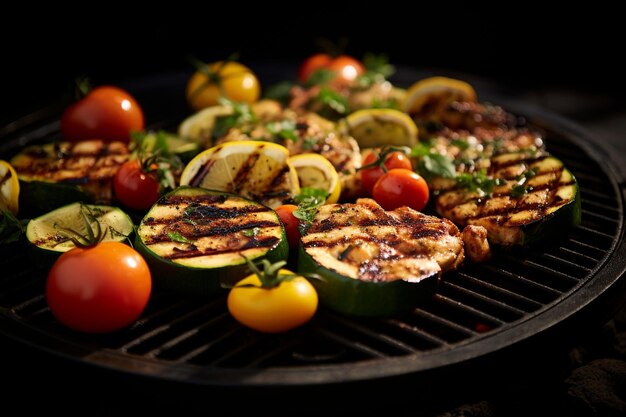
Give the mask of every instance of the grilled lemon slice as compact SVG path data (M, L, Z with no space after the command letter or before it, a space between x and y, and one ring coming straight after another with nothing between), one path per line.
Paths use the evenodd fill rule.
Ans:
M340 197L341 191L341 185L338 173L328 159L318 154L308 153L290 157L289 161L297 171L300 187L305 188L305 187L316 188L327 190L329 194L326 200L327 204L336 203Z
M431 77L419 81L413 84L407 91L402 107L403 111L411 115L424 115L437 114L444 110L447 105L454 101L476 101L477 97L476 92L470 84L460 80L444 77Z
M417 136L418 130L413 120L406 114L400 111L393 109L362 109L351 114L343 121L343 129L356 140L361 148L366 148L377 147L386 145L403 146L413 146L417 141Z
M187 164L181 176L180 185L188 185L208 189L233 193L262 203L272 208L276 208L299 193L300 189L296 170L289 161L289 152L285 147L270 142L258 141L237 141L222 144L208 149L199 154Z
M19 180L15 170L10 163L0 159L0 209L9 211L16 216L19 206L19 193L20 189Z

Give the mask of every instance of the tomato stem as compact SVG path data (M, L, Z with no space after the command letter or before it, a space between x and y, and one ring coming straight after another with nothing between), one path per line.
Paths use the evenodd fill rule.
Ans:
M407 147L400 147L394 146L386 145L379 149L373 149L372 152L376 158L373 162L356 169L357 171L364 170L372 168L380 168L385 174L387 171L385 164L386 160L389 155L394 152L400 152L406 155L410 155L410 149Z
M280 274L280 270L288 263L285 261L279 261L272 264L266 259L261 260L262 269L245 256L241 254L251 271L256 274L261 282L260 288L269 289L277 287L282 283L292 280L299 276L311 279L322 279L319 275L315 274L302 273L294 274ZM254 287L259 288L258 286L251 284L247 285L243 285L237 286L242 288L249 287Z
M75 246L82 248L92 247L100 243L106 234L102 229L102 226L88 206L81 203L80 208L80 213L85 225L86 235L79 232L73 229L61 227L55 223L54 226L60 233L64 235L73 242ZM94 228L93 223L95 223L95 233Z

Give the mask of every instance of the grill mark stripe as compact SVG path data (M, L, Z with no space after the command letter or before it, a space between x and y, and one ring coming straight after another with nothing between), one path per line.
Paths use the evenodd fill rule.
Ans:
M250 207L248 206L244 208L232 209L222 209L218 208L210 213L215 215L210 220L229 220L235 221L250 214L261 214L271 211L264 207ZM171 218L161 217L149 217L143 220L143 224L151 226L153 225L170 224L179 221L186 221L180 217ZM201 217L190 216L190 219L195 220L201 219Z
M1 187L12 178L12 173L8 168L5 174L0 180L0 187Z
M173 240L166 234L169 232L177 231L184 237L188 239L198 239L213 236L222 236L226 237L240 232L244 230L249 230L257 227L261 229L264 228L268 228L279 227L278 223L266 221L258 221L249 223L230 226L214 227L209 227L195 231L195 233L186 233L175 226L170 229L164 229L163 233L152 237L150 240L144 241L148 245L165 242L170 242Z
M230 253L239 253L248 249L259 248L271 248L278 243L280 239L275 237L268 237L261 239L250 239L242 246L238 248L232 248L221 250L209 250L201 251L197 249L175 251L174 253L163 257L170 260L177 259L187 259L199 257L220 255Z
M263 148L261 146L257 151L249 154L245 162L240 166L238 170L235 174L232 183L232 188L235 194L240 194L242 187L246 182L249 176L252 172L255 166L259 160L261 155L259 151Z
M209 173L211 169L215 162L215 160L211 159L199 169L189 182L189 185L196 187L200 185L203 181L204 179Z

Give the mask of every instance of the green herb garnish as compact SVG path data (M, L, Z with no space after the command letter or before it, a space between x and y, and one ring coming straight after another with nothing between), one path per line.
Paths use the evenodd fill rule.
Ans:
M419 143L412 148L410 155L417 160L416 169L418 173L424 177L426 181L430 181L436 177L451 178L455 178L456 172L453 160L449 157L438 153L433 150L430 144L426 142L427 143Z
M299 226L300 234L305 234L314 218L319 207L324 204L328 195L327 191L322 189L306 187L301 189L301 192L294 199L298 205L297 209L293 211L293 215L301 221Z
M167 236L173 241L180 243L194 243L188 239L179 232L167 232Z

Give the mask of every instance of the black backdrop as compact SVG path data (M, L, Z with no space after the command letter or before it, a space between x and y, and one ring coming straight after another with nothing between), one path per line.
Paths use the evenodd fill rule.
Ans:
M78 74L87 74L97 84L167 71L190 69L186 56L190 54L207 61L218 60L238 50L244 63L272 60L288 60L298 62L316 50L316 40L322 37L334 42L347 39L346 52L361 58L364 52L386 53L395 64L467 72L519 87L561 86L573 90L590 90L609 95L623 95L626 85L623 81L626 65L620 62L624 49L619 40L623 36L618 12L603 9L575 8L550 11L528 5L507 5L505 10L485 5L426 7L418 3L404 4L357 5L345 12L321 3L265 7L249 7L237 4L228 11L210 3L187 7L180 5L163 11L132 13L114 7L96 12L84 10L81 15L63 14L57 10L19 13L8 16L14 25L0 27L0 41L2 46L0 122L5 122L59 97Z

